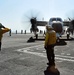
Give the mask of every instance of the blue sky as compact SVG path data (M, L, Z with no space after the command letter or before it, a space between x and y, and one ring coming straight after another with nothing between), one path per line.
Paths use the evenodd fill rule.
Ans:
M27 19L28 18L24 15L27 15L28 17L30 16L31 18L31 15L37 15L37 13L39 17L40 15L40 19L45 18L43 19L47 21L52 17L53 17L57 16L63 18L61 19L65 19L69 16L71 16L70 12L71 13L73 14L72 12L74 9L74 0L0 0L0 22L5 26L10 28L14 31L17 30L19 31L23 29L23 30L27 29L27 31L30 27L31 26L27 23L23 23L22 21L26 21ZM34 12L35 14L33 14ZM36 10L36 13L35 12ZM29 19L28 20L29 22Z

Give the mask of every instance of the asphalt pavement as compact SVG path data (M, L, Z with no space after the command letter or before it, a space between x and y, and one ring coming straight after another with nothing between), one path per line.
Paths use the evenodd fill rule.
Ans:
M32 36L34 35L32 34L12 34L10 37L9 34L5 34L2 40L2 51L0 53L0 75L44 75L44 71L45 71L47 67L47 63L48 61L46 56L46 52L44 48L44 38L42 34L39 38L39 40L36 40L32 42L27 42L28 39ZM60 75L74 75L74 41L73 37L74 37L73 35L72 38L66 40L66 38L64 35L61 39L61 43L56 45L55 48L55 58L56 66L60 72Z

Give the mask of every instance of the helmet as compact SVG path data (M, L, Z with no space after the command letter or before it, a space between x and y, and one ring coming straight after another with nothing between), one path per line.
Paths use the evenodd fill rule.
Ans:
M47 25L46 28L48 30L53 30L53 27Z

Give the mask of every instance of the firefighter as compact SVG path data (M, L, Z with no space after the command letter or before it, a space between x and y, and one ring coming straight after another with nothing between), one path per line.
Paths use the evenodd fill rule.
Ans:
M6 27L4 27L0 22L0 52L1 50L1 45L3 34L9 31L10 31L10 29Z
M48 62L47 64L50 66L48 67L55 66L55 60L54 47L56 45L56 41L57 37L56 39L56 33L52 27L50 26L46 26L46 31L45 42L44 47L46 50L46 51Z

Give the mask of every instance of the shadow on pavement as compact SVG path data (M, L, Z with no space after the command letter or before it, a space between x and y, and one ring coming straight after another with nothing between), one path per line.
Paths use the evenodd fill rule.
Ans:
M57 45L60 46L58 45L64 46L62 45L67 45L67 42L65 41L74 41L74 38L69 38L71 39L60 39L60 41L55 44Z
M60 39L60 41L55 44L58 46L68 45L67 44L66 40L67 41L74 41L74 38L69 38L71 39ZM27 41L27 43L38 41L44 41L46 39L42 38L43 39L39 38L41 39L36 39L32 37L30 37Z
M27 43L34 42L35 42L35 38L34 40L33 37L30 37L27 41Z
M61 40L55 44L57 45L55 46L59 46L62 45L60 46L67 45L67 43L63 40Z

